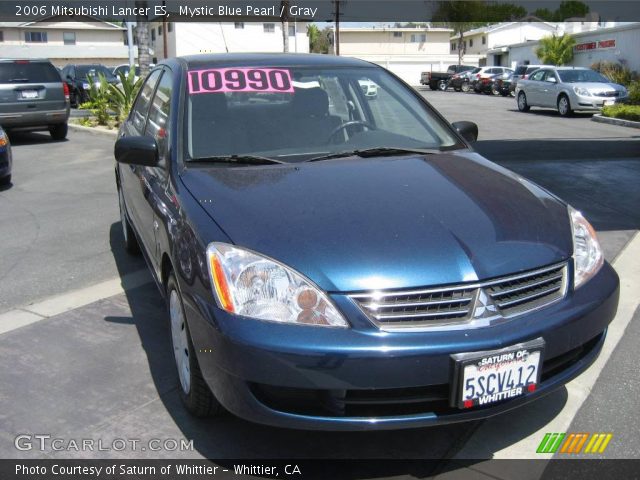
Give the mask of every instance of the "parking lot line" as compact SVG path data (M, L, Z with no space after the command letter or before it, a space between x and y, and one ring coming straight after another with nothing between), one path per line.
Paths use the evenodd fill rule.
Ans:
M522 415L522 408L517 412L509 412L487 420L476 430L469 440L455 455L455 459L471 459L494 458L498 459L551 458L554 454L536 454L536 450L545 432L563 432L567 430L598 379L609 358L615 349L640 302L637 295L637 286L640 282L640 264L637 260L640 256L640 233L636 233L616 259L613 264L620 277L620 301L616 316L609 326L606 340L598 359L581 375L566 385L567 395L566 401L561 411L550 420L525 437L504 448L493 452L492 446L503 444L506 432L523 431L531 431L530 425L537 425L547 412L540 411L540 407L545 404L543 399L529 406L530 410L528 415ZM539 413L538 418L531 418Z
M0 335L5 333L42 320L92 303L122 293L126 290L135 288L153 281L147 269L144 269L90 286L53 297L0 314Z

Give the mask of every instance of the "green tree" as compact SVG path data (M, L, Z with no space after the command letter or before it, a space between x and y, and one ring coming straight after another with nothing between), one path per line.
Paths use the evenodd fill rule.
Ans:
M544 64L559 65L564 65L570 62L573 58L573 48L575 44L575 39L571 36L567 34L563 34L562 36L558 36L554 35L545 37L540 40L539 45L535 52L537 56Z
M561 2L559 8L555 11L554 16L555 21L561 22L568 18L575 17L582 17L586 16L589 12L589 7L582 2L574 0L570 0Z
M316 24L310 24L307 30L310 46L310 52L315 53L321 53L326 54L329 50L329 37L331 34L331 30L327 27L320 31Z
M536 10L535 10L533 14L536 17L540 18L541 20L548 21L554 21L554 12L551 11L547 8L540 8Z

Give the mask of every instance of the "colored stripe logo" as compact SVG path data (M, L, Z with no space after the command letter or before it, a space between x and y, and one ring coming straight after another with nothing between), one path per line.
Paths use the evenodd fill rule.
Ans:
M612 433L546 433L538 447L536 453L546 454L551 453L574 454L582 453L595 454L600 454L604 452L612 438Z

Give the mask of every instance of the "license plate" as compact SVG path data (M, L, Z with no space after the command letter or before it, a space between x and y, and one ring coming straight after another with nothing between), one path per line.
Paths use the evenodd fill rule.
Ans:
M451 356L454 363L454 378L451 396L451 404L461 409L487 405L517 397L535 391L540 380L542 360L545 342L541 337L532 341L515 345L499 350L456 354Z
M38 98L38 91L34 90L25 90L21 91L21 98L26 99L31 99Z
M615 100L605 100L604 103L604 105L608 106L613 105L615 104Z

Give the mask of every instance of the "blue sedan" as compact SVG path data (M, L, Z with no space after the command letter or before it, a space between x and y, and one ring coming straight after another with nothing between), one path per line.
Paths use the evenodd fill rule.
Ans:
M598 356L618 303L618 277L604 257L594 230L582 214L547 191L476 154L471 145L477 136L477 126L467 121L450 124L417 93L386 69L360 60L319 55L220 54L169 59L156 66L147 77L115 145L115 169L124 243L129 252L142 252L166 302L180 394L187 409L197 417L229 412L254 422L301 429L356 430L408 428L484 418L522 405L557 389L584 371ZM361 84L377 85L377 101L369 102Z

